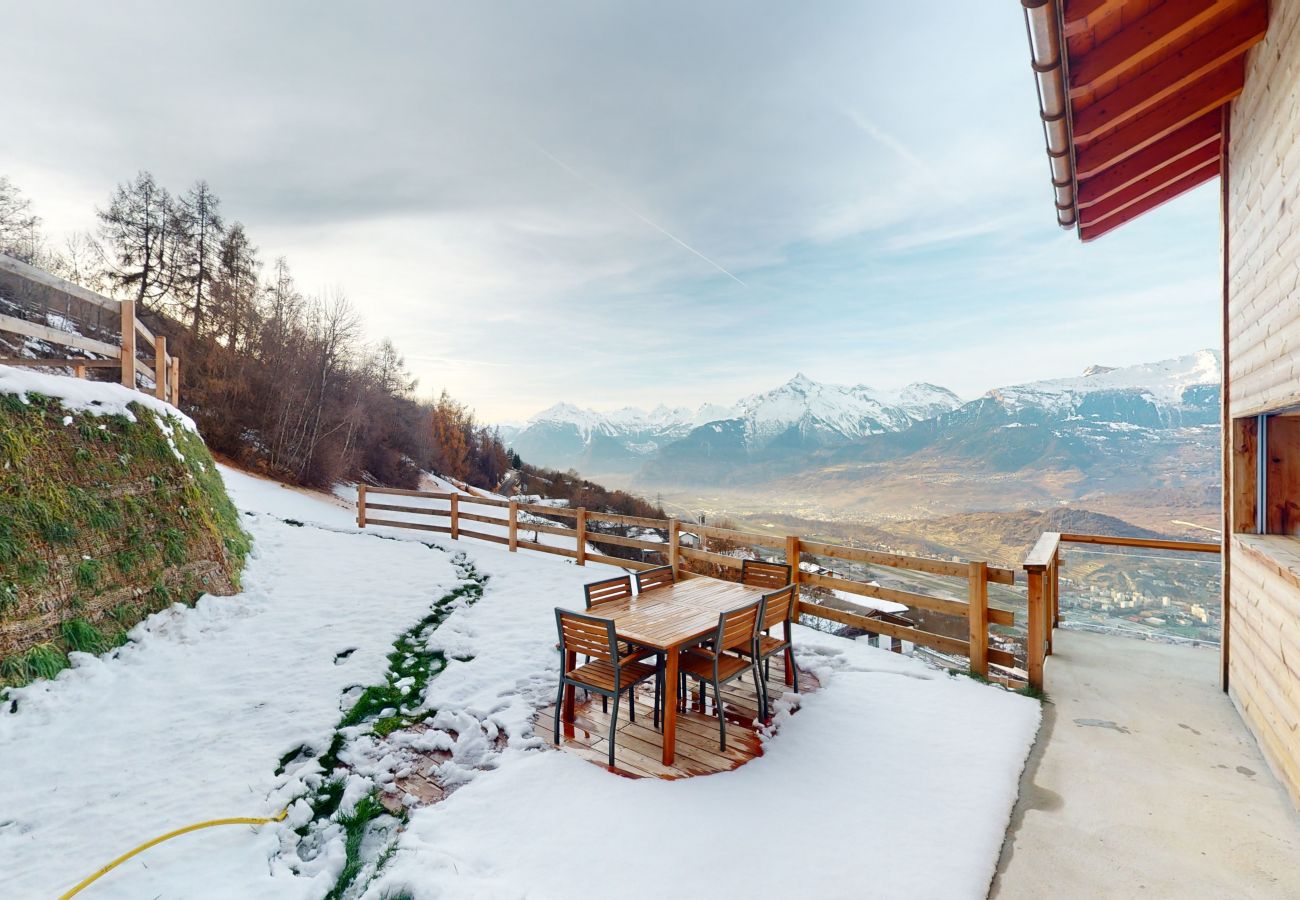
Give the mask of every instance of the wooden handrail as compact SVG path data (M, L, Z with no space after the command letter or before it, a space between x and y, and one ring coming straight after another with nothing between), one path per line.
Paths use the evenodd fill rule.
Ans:
M1050 532L1043 532L1023 562L1022 567L1028 572L1040 572L1045 570L1055 558L1058 550L1061 537L1060 533Z
M1059 540L1064 543L1093 544L1163 550L1214 553L1221 553L1221 545L1217 543L1182 540L1156 539L1069 533L1060 533Z
M1221 553L1221 544L1211 542L1074 533L1043 532L1022 562L1022 567L1026 573L1028 585L1027 602L1027 654L1030 685L1042 689L1044 681L1045 658L1052 654L1053 630L1060 625L1060 556L1062 544L1081 544L1170 551Z

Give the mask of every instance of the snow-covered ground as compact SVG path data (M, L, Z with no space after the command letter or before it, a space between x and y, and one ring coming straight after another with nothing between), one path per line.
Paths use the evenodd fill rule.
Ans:
M304 765L277 776L279 758L299 745L322 748L335 730L346 689L382 680L391 643L458 580L451 554L462 551L488 579L482 600L455 610L432 635L451 660L422 699L465 734L505 734L504 750L479 740L444 765L468 784L435 806L415 809L387 867L364 894L373 900L406 891L417 897L569 897L615 893L627 897L695 893L703 883L714 896L982 898L993 873L1020 772L1040 719L1037 702L928 668L918 661L801 628L796 637L801 663L824 682L795 715L784 712L763 756L733 772L675 782L625 780L565 753L543 752L547 740L530 732L531 712L554 696L554 605L581 605L580 585L612 570L473 541L379 527L357 534L352 511L340 502L228 470L222 472L255 542L242 594L164 611L136 628L133 642L102 659L83 657L55 680L16 691L0 716L0 863L5 897L53 897L117 855L164 831L217 816L271 816L302 791ZM341 866L341 846L330 847L315 866L292 866L293 826L306 820L301 801L283 825L207 829L161 844L120 867L83 893L83 897L323 897ZM366 776L385 783L384 764L376 760Z

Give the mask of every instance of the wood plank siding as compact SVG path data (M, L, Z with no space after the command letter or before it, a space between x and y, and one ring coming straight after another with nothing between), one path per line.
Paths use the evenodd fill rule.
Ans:
M1300 404L1300 174L1300 94L1294 89L1300 78L1300 0L1274 0L1266 38L1247 54L1244 92L1230 106L1224 202L1226 256L1225 361L1229 443L1224 478L1226 519L1234 533L1227 559L1226 672L1229 693L1294 802L1300 807L1300 537L1300 516L1294 505L1300 498L1298 458L1283 447L1300 446L1300 429L1293 418L1269 420L1265 511L1257 518L1259 414L1283 412ZM1261 525L1272 534L1254 535Z

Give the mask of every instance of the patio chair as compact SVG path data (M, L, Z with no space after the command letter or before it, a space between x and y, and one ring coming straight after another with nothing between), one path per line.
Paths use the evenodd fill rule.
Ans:
M659 728L661 685L661 668L641 662L634 656L620 654L614 621L557 608L555 612L561 651L561 676L557 693L554 733L554 744L559 744L564 688L570 684L614 700L610 723L608 764L613 767L615 760L615 742L620 696L625 691L629 692L630 720L635 722L635 699L632 693L637 685L651 678L655 679L654 725ZM584 654L590 661L571 670L564 671L568 652Z
M685 684L687 676L697 679L700 684L701 705L705 694L705 684L712 684L719 720L721 750L726 750L725 722L724 707L720 692L721 686L745 674L747 670L753 675L757 698L762 698L756 643L763 602L761 599L736 609L720 613L716 631L710 637L710 646L699 645L682 652L679 663L682 685L678 695L684 703L686 695ZM742 648L748 651L745 657L728 653Z
M784 652L786 656L786 665L796 692L798 688L798 669L794 659L792 643L792 628L795 604L795 585L789 584L779 590L763 595L763 607L756 644L757 660L763 676L760 695L764 720L772 718L767 688L767 683L770 676L770 658ZM783 638L772 637L770 632L779 625L783 626ZM749 652L742 648L735 651L744 656L749 656Z
M789 564L776 563L755 559L744 559L742 563L741 584L773 590L778 589L792 582L792 568Z
M584 585L584 591L587 609L589 610L602 604L633 597L631 576L625 575L589 583Z
M638 592L643 593L650 590L675 584L675 572L670 564L636 572L636 579Z
M625 575L584 584L586 608L590 611L608 603L633 597L631 576ZM620 654L625 656L635 654L641 659L656 652L652 650L647 650L625 643L620 643ZM608 697L602 696L602 710L608 713ZM590 662L588 658L584 656L584 662Z

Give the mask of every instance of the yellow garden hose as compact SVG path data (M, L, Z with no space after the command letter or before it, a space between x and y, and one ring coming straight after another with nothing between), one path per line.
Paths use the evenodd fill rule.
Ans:
M277 815L269 818L239 817L216 819L185 826L157 837L131 850L107 864L60 896L59 900L68 900L110 871L131 858L156 845L178 836L200 829L224 825L259 825L285 820L288 811L287 807Z

